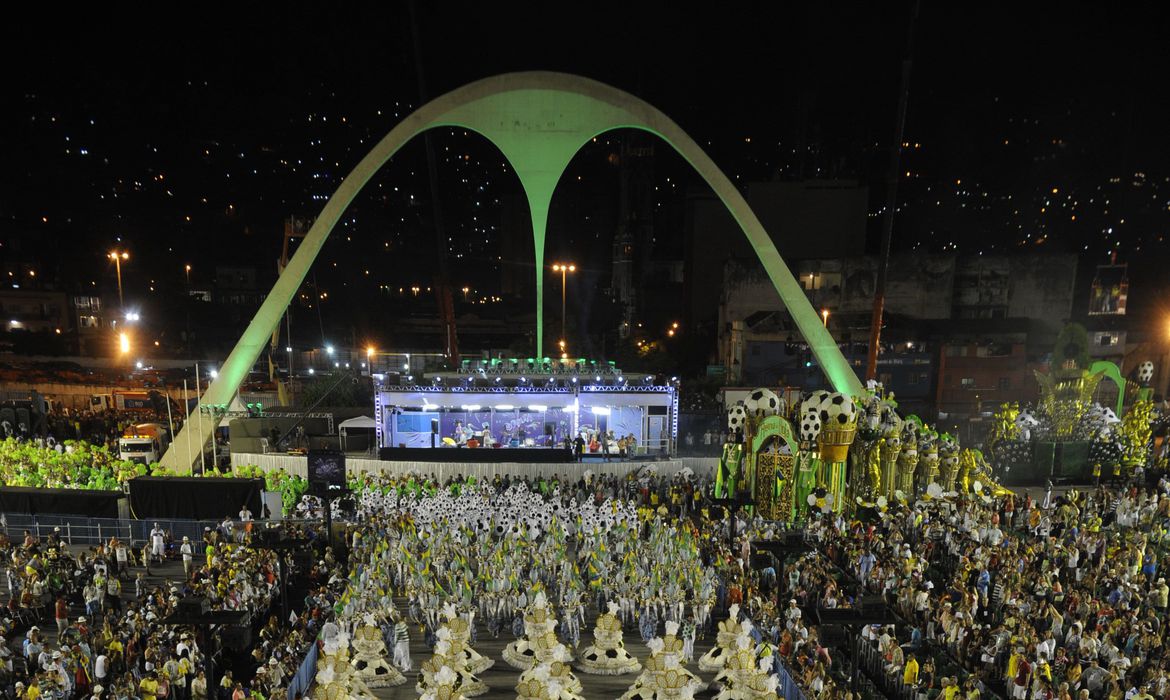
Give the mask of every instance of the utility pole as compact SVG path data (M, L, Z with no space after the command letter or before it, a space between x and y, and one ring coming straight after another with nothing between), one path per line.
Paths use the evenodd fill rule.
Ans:
M886 290L899 176L910 83L915 25L920 7L920 0L915 0L910 16L907 41L902 63L901 80L894 135L887 172L885 209L883 213L880 258L878 266L866 368L866 381L875 379L880 340Z

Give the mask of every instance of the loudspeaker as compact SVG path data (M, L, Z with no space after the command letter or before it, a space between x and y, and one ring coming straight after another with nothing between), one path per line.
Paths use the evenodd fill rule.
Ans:
M549 422L544 423L544 433L546 436L550 436L554 435L555 429L555 423Z
M191 596L181 599L178 603L178 613L186 617L201 617L209 613L211 609L210 602L204 597Z
M436 435L439 434L439 426L440 424L439 419L435 418L436 419L431 419L431 433Z
M804 535L800 532L785 532L783 538L785 546L789 548L798 548L804 544Z
M840 625L822 625L819 629L819 638L822 644L827 647L849 647L849 637L844 627Z
M317 560L310 551L302 550L295 550L292 555L292 563L295 569L308 572Z
M223 646L233 651L245 651L251 647L252 641L252 628L249 620L248 624L228 626L220 629L220 640Z
M282 531L278 529L274 529L264 528L255 533L254 538L260 546L270 547L279 543L282 538Z

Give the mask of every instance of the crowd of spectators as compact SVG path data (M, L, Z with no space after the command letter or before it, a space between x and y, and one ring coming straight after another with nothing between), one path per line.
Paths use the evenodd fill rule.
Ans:
M1170 697L1170 654L1165 643L1169 588L1165 576L1167 551L1163 539L1170 523L1170 480L1153 485L1070 493L1037 501L1029 497L940 499L868 514L866 521L825 518L811 524L808 534L815 551L789 561L772 601L788 596L790 615L783 615L778 651L807 695L818 698L847 698L851 660L889 696L952 700L958 694L970 700L984 696L1028 700L1128 700ZM874 625L861 629L861 654L832 654L815 642L816 628L801 624L801 611L855 606L859 595L882 595L899 619L898 625Z
M1164 575L1170 512L1170 481L1046 496L1041 502L1026 496L940 498L859 513L854 519L825 514L805 527L810 552L789 557L778 570L752 558L751 541L779 536L781 528L740 513L733 522L708 499L710 479L642 470L623 475L591 475L587 478L496 476L489 481L501 494L520 481L533 492L578 503L632 498L643 523L676 516L692 520L703 565L719 580L713 616L695 632L703 638L730 605L737 604L753 624L751 634L811 700L853 700L854 670L892 697L954 700L996 696L1019 700L1133 700L1170 696L1170 654L1165 643L1170 590ZM154 547L140 553L116 540L74 555L54 536L0 542L9 593L0 687L19 700L35 700L43 695L62 698L208 700L207 680L200 677L206 643L196 630L161 625L184 595L205 595L216 608L268 611L279 582L273 553L247 546L248 534L228 521L197 543L175 543L163 550L191 558L186 577L173 583L148 585L143 575ZM266 614L247 663L235 663L213 692L216 700L283 697L299 663L338 607L346 585L330 549L296 577L308 587L289 618ZM839 640L824 641L810 611L856 607L861 595L881 595L898 619L897 624L863 627L858 655ZM474 477L370 476L358 488L426 495L483 486Z
M286 688L317 629L326 604L319 590L309 594L304 611L284 621L273 610L279 586L276 556L271 550L249 546L250 533L228 519L219 528L207 528L201 541L170 542L170 535L156 526L141 551L117 538L76 553L61 541L57 531L39 540L28 533L18 542L0 536L0 553L6 566L7 613L0 627L0 693L17 700L93 698L97 700L235 700L286 697ZM209 643L206 629L163 622L178 610L179 601L189 596L206 598L212 610L247 611L263 620L255 643L245 647L231 644L229 631L217 627ZM182 560L185 570L167 581L146 577L151 565L158 567L166 557ZM210 687L204 671L208 652L224 674ZM319 577L323 566L313 568L312 578Z

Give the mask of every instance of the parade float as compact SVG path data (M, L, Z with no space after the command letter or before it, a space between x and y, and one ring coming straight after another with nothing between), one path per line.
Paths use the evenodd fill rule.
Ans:
M796 411L789 410L772 390L757 389L741 404L732 405L728 412L729 441L725 444L716 474L714 496L718 499L736 499L742 502L751 502L754 512L765 519L792 522L805 519L809 508L840 512L846 498L849 448L856 430L856 418L853 399L841 393L815 392L804 399ZM790 413L800 425L799 439L787 417Z
M1085 330L1072 323L1063 330L1054 348L1049 372L1035 372L1040 391L1036 406L1021 407L1018 403L1004 403L994 415L992 428L986 441L988 458L1007 485L1041 485L1049 481L1079 484L1128 479L1136 469L1161 465L1165 461L1164 440L1166 416L1156 409L1151 385L1156 367L1152 361L1140 362L1128 381L1115 363L1089 360ZM1103 382L1113 382L1118 393L1109 407L1097 401Z
M986 438L978 447L961 445L958 436L942 432L914 415L900 416L895 395L873 381L859 397L817 389L785 403L769 388L754 389L744 400L727 407L727 438L716 473L713 495L766 520L800 523L813 512L841 514L963 494L989 498L1011 493L1003 484L1043 486L1050 480L1081 484L1129 478L1138 469L1165 466L1170 417L1157 410L1150 385L1156 369L1151 361L1140 362L1128 382L1114 363L1089 360L1085 330L1072 323L1057 337L1049 372L1036 372L1040 398L1034 407L1021 408L1018 403L1005 403L994 415ZM1103 381L1115 383L1118 395L1109 407L1097 402Z
M792 520L795 458L798 448L791 425L783 415L783 403L775 393L767 389L757 389L751 393L746 401L732 406L728 414L728 429L732 438L724 445L723 453L717 468L714 490L714 498L753 502L756 513L769 520Z

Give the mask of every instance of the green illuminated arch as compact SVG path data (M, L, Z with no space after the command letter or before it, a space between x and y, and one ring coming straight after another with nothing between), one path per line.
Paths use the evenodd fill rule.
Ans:
M1089 374L1103 373L1104 378L1111 380L1117 387L1118 391L1118 396L1115 409L1115 413L1119 418L1122 416L1125 396L1126 382L1121 373L1120 369L1115 363L1107 361L1096 361L1090 367Z
M863 388L770 238L738 190L691 138L663 113L632 95L595 81L573 75L545 72L508 73L475 82L428 102L393 128L348 175L328 202L202 398L201 404L229 403L261 353L331 231L362 188L401 147L423 131L438 127L458 127L478 132L499 148L521 181L530 209L535 247L537 306L536 356L543 356L543 301L544 247L549 205L559 179L577 151L595 136L615 129L632 128L654 133L668 143L704 178L744 231L796 324L835 389L857 396ZM194 420L181 431L163 459L164 466L187 469L198 457L201 432L204 445L212 432L212 420L202 430Z

